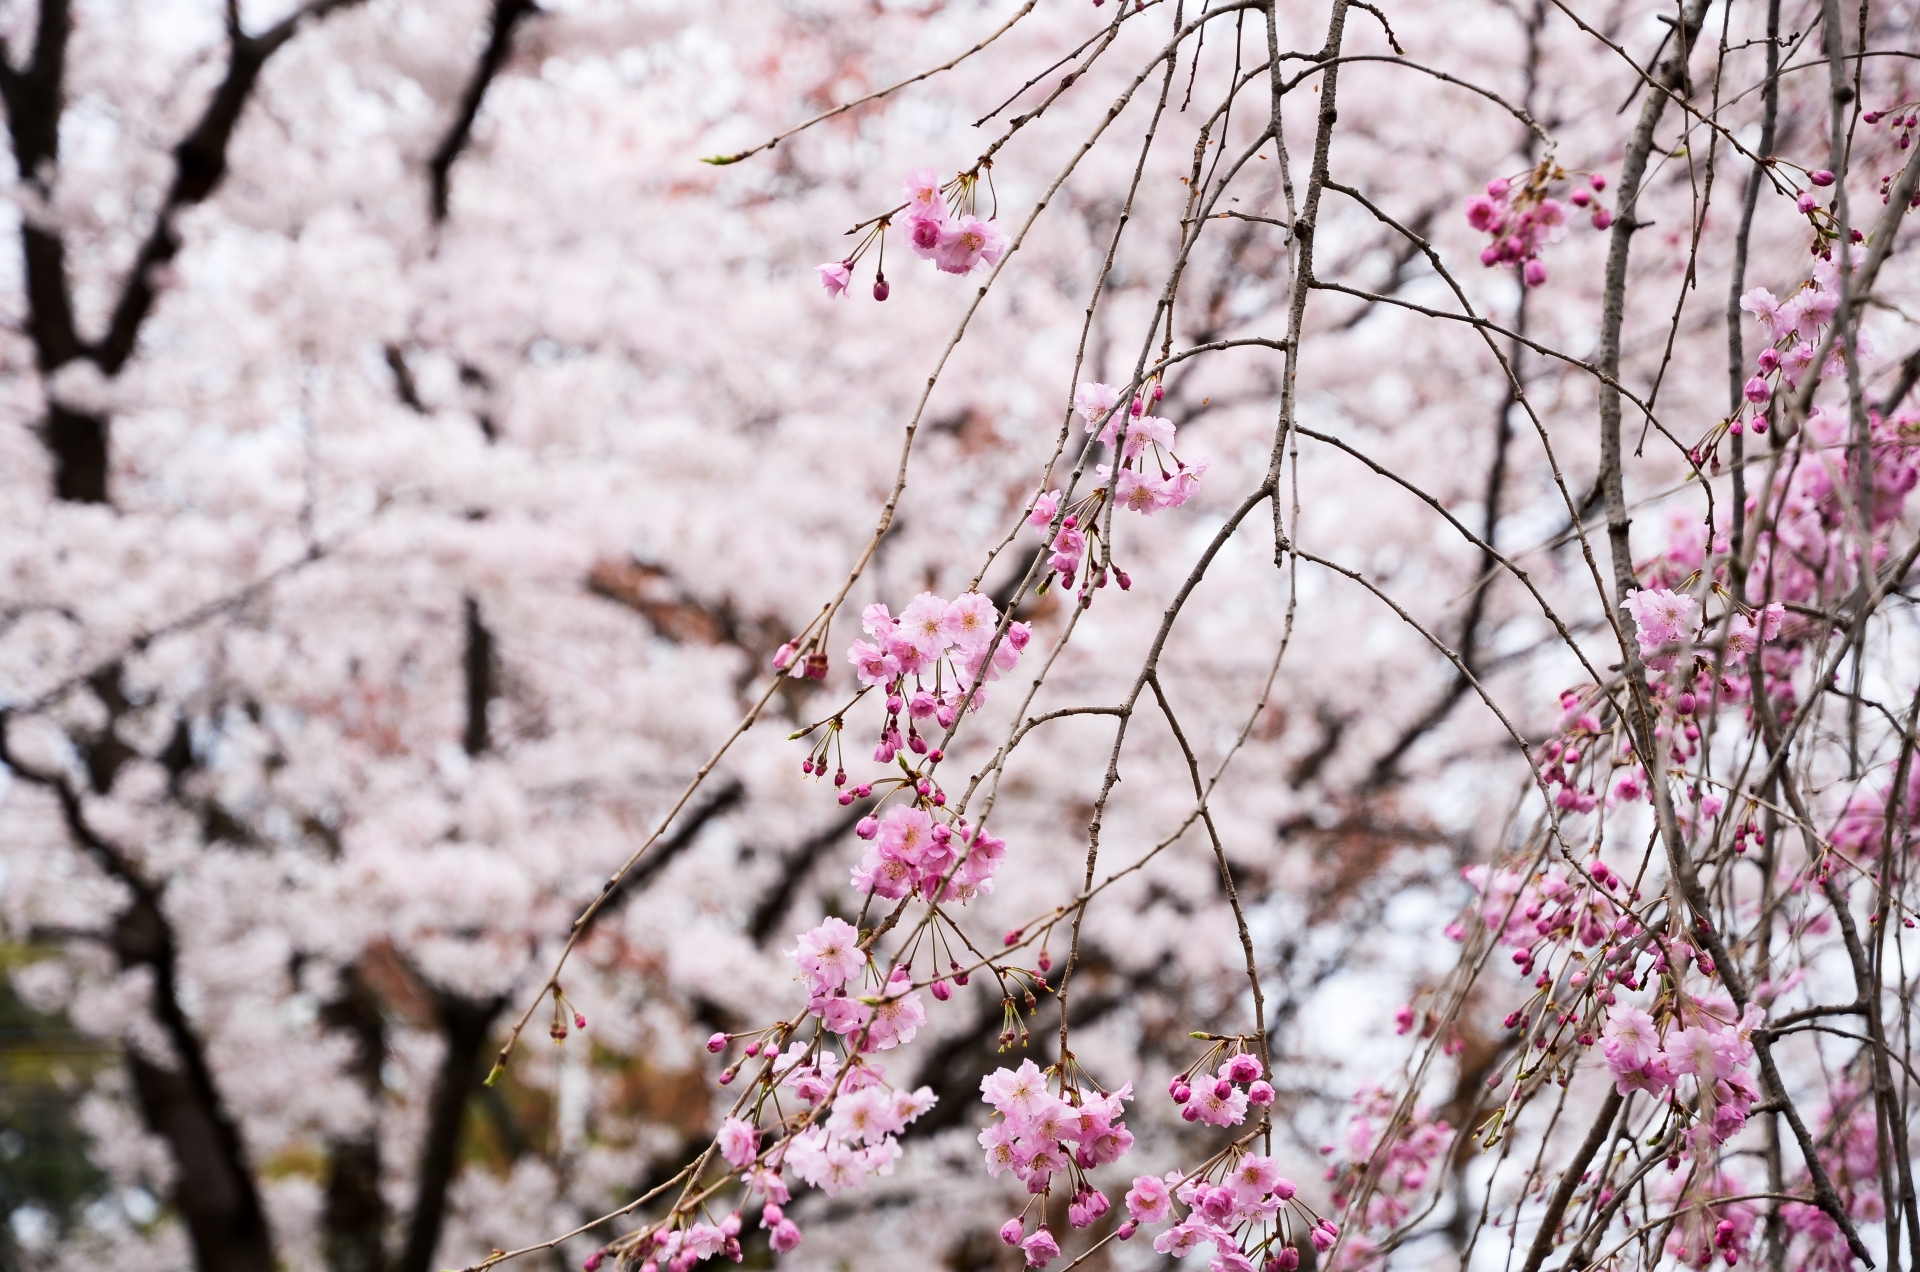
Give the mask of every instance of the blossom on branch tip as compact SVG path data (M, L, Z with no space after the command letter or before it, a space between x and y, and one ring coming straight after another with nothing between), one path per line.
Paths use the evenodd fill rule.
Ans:
M830 296L846 296L851 280L851 269L846 261L821 264L816 267L823 286Z

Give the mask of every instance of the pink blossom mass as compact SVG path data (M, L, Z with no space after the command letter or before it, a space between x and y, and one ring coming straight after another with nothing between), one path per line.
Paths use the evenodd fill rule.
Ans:
M10 149L0 259L0 1272L710 1272L714 1269L1188 1272L1894 1272L1920 1255L1910 1018L1920 966L1920 112L1909 3L1095 0L19 0L0 8L0 105Z

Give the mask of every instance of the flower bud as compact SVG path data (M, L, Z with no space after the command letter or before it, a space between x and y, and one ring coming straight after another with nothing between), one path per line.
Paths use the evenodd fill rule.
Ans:
M1613 215L1606 207L1596 207L1591 218L1591 223L1596 230L1606 230L1612 225Z
M866 840L872 840L877 834L878 820L870 815L863 818L856 824L855 831L857 837Z
M1018 1246L1024 1235L1024 1230L1022 1222L1018 1217L1009 1220L999 1229L999 1234L1002 1241L1009 1246Z
M948 1001L952 995L951 987L945 978L938 978L933 981L929 987L932 996L939 1001Z
M725 1050L729 1039L727 1034L723 1032L716 1032L707 1040L706 1047L709 1052L717 1054Z
M1248 1087L1248 1099L1251 1106L1264 1107L1273 1103L1275 1096L1274 1088L1264 1080L1257 1080Z
M890 294L890 286L883 276L877 276L872 291L873 298L877 302L885 302Z
M1813 185L1821 187L1831 186L1835 180L1834 172L1823 169L1810 172L1808 179Z

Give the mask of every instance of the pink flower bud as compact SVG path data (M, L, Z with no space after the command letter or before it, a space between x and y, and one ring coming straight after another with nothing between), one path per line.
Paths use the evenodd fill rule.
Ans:
M790 1220L782 1218L774 1227L770 1235L770 1244L775 1251L782 1254L790 1252L801 1243L802 1235L798 1227Z
M1136 1221L1129 1219L1121 1224L1116 1231L1115 1236L1122 1241L1130 1240L1137 1230L1138 1226Z
M1589 190L1583 188L1574 190L1569 196L1569 201L1577 206L1584 207L1590 205L1593 196Z
M772 661L772 665L775 670L784 670L791 665L797 653L797 645L792 641L788 641L779 648Z
M890 286L883 276L878 276L873 286L872 293L875 302L884 302L890 294Z
M872 840L877 835L878 819L870 815L863 818L856 824L855 831L857 837L866 840Z
M1811 214L1817 207L1817 202L1811 192L1802 191L1796 199L1796 208L1803 214Z
M605 1252L603 1248L594 1252L585 1259L582 1266L585 1272L597 1272L605 1257Z
M1023 935L1023 929L1009 929L1004 936L1004 945L1010 947L1018 943Z
M723 1032L716 1032L708 1040L706 1044L708 1052L717 1054L725 1050L728 1042L728 1035Z
M1832 185L1835 180L1834 173L1829 170L1822 169L1811 172L1808 178L1813 185L1820 187L1827 187Z
M939 1001L948 1001L952 995L952 990L946 978L940 978L933 981L929 987L932 996Z
M1591 219L1591 223L1596 230L1606 230L1611 226L1613 219L1612 213L1606 207L1596 207Z
M1262 1107L1272 1104L1275 1098L1274 1088L1264 1080L1257 1080L1248 1087L1248 1100L1251 1105Z
M1594 191L1602 191L1606 188L1607 180L1602 174L1595 173L1589 179L1589 184Z
M1023 1222L1018 1218L1011 1218L999 1229L999 1236L1004 1243L1010 1246L1018 1246L1024 1235Z
M1522 271L1524 284L1529 287L1539 287L1547 281L1548 275L1547 266L1537 258L1533 258L1526 261Z

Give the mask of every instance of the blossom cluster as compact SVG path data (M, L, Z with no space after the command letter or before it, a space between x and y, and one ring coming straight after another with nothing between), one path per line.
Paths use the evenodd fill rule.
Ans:
M1454 1129L1430 1109L1416 1106L1396 1127L1396 1100L1390 1092L1370 1084L1357 1091L1341 1145L1326 1145L1322 1151L1332 1160L1324 1173L1332 1186L1331 1203L1336 1211L1348 1213L1368 1176L1373 1181L1363 1214L1348 1215L1349 1228L1358 1222L1367 1231L1391 1230L1403 1224L1411 1212L1411 1203L1423 1191L1455 1141ZM1350 1230L1346 1249L1352 1263L1363 1253L1364 1232Z
M1587 878L1572 875L1555 866L1529 876L1513 869L1494 869L1484 864L1465 868L1462 875L1479 896L1482 921L1499 942L1512 950L1511 960L1523 975L1545 980L1536 987L1545 989L1552 979L1544 964L1569 940L1589 950L1639 931L1639 924L1614 902L1610 894L1623 886L1622 878L1597 857L1587 864ZM1638 986L1631 964L1614 969L1610 978L1634 989ZM1516 1011L1508 1020L1509 1029L1519 1022L1524 1013ZM1573 985L1577 989L1595 977L1584 975ZM1455 928L1456 939L1465 933Z
M1518 182L1503 177L1488 181L1485 192L1468 198L1465 211L1469 226L1492 237L1479 256L1484 267L1518 266L1525 286L1538 288L1548 280L1548 269L1540 257L1541 249L1564 236L1569 204L1582 209L1592 208L1590 220L1595 229L1604 230L1612 224L1612 213L1595 198L1607 185L1601 174L1592 174L1569 194L1567 204L1547 194L1551 182L1568 176L1548 163L1543 164Z
M1601 1041L1602 1055L1621 1095L1640 1090L1660 1099L1674 1093L1682 1078L1692 1078L1699 1118L1694 1130L1694 1146L1698 1153L1725 1143L1743 1127L1759 1093L1751 1069L1754 1055L1751 1037L1765 1015L1759 1005L1751 1004L1737 1018L1724 1003L1716 1010L1697 1002L1689 1015L1693 1023L1682 1025L1678 1019L1669 1020L1664 1031L1648 1011L1619 1002L1609 1012Z
M1755 372L1743 386L1743 396L1752 409L1750 417L1734 416L1727 428L1736 434L1744 427L1763 434L1768 427L1767 408L1780 384L1796 389L1816 358L1837 313L1841 299L1838 272L1829 262L1817 261L1807 282L1781 300L1766 288L1753 288L1743 295L1739 306L1758 321L1768 341L1756 357ZM1819 373L1826 379L1844 375L1844 347L1838 339L1833 341ZM1856 355L1863 361L1872 355L1872 341L1862 331L1856 338Z
M1103 447L1119 450L1118 465L1098 464L1094 491L1062 510L1063 492L1055 488L1036 497L1026 524L1044 537L1050 534L1047 576L1040 587L1044 593L1057 581L1062 588L1073 589L1077 577L1082 579L1078 600L1089 606L1095 589L1107 586L1108 570L1100 560L1098 515L1107 502L1148 517L1162 510L1180 507L1191 497L1209 466L1205 461L1189 464L1175 454L1177 429L1173 421L1147 413L1150 404L1164 399L1164 386L1155 381L1150 390L1133 396L1127 412L1117 410L1121 391L1106 384L1090 382L1076 388L1075 409ZM1122 591L1131 587L1129 575L1115 563L1112 572Z
M929 721L950 729L961 707L969 702L976 711L985 699L984 685L1015 665L1031 636L1030 623L1010 622L1003 638L994 645L1000 617L991 600L976 592L968 592L950 602L923 591L896 618L883 603L870 604L862 613L862 628L871 639L854 641L846 652L860 685L886 691L887 720L874 759L889 764L902 749L925 755L929 748L918 730ZM908 717L906 736L900 734L901 713Z
M1860 117L1862 124L1872 127L1884 122L1899 152L1911 148L1916 131L1920 129L1920 104L1909 100L1893 106L1864 112ZM1896 175L1890 172L1883 175L1880 182L1880 192L1883 205L1890 203L1892 186ZM1916 190L1909 200L1909 210L1920 209L1920 190Z
M871 964L858 942L858 930L844 920L830 916L814 929L800 935L793 955L809 985L808 1014L819 1017L830 1033L856 1039L860 1052L887 1050L911 1041L926 1018L924 1004L911 986L911 972L904 966L897 967L875 994L858 993Z
M722 1086L731 1082L743 1063L759 1058L762 1068L757 1082L779 1108L776 1088L790 1093L799 1110L773 1127L775 1141L765 1149L756 1116L727 1115L715 1136L714 1147L745 1188L735 1209L720 1219L697 1219L677 1211L665 1222L621 1240L621 1264L645 1272L688 1272L695 1264L718 1255L740 1262L742 1216L752 1196L764 1198L759 1221L774 1251L785 1254L800 1245L803 1233L784 1209L792 1199L783 1171L830 1196L863 1186L872 1177L890 1175L901 1153L897 1135L937 1102L929 1086L909 1091L888 1085L883 1067L866 1056L910 1042L927 1017L905 967L897 968L877 993L860 994L863 980L878 977L853 925L832 916L800 936L792 952L809 992L808 1014L822 1025L811 1041L794 1040L783 1053L779 1045L793 1030L783 1024L754 1035L743 1060L722 1074ZM719 1032L708 1043L709 1051L723 1052L733 1037ZM844 1040L845 1058L826 1044L830 1035ZM587 1272L597 1272L606 1250L587 1259Z
M972 211L978 177L965 172L943 186L935 169L923 166L910 172L905 181L905 231L909 248L919 258L931 261L939 271L964 276L983 265L997 265L1008 248L1008 239L994 217L981 218ZM869 248L879 245L873 296L876 301L885 301L892 290L884 275L884 238L891 225L891 215L879 218L871 231L848 257L816 266L822 285L831 296L845 296L851 284L853 268Z
M1655 1190L1660 1199L1676 1211L1676 1219L1669 1232L1664 1247L1666 1252L1684 1265L1704 1271L1718 1261L1734 1267L1747 1250L1758 1219L1758 1209L1749 1202L1732 1200L1748 1192L1724 1170L1701 1169L1689 1172L1673 1171ZM1845 1241L1839 1244L1845 1266ZM1823 1212L1807 1207L1824 1220Z
M1219 1126L1237 1125L1245 1120L1250 1107L1265 1107L1273 1102L1275 1094L1271 1084L1265 1080L1260 1062L1251 1054L1242 1052L1225 1059L1210 1076L1201 1066L1176 1075L1169 1083L1169 1097L1179 1106L1184 1120Z
M1110 1200L1090 1183L1085 1172L1121 1159L1135 1142L1123 1119L1124 1102L1132 1098L1131 1083L1111 1092L1088 1095L1063 1082L1059 1096L1049 1089L1048 1073L1027 1059L1016 1069L999 1068L981 1080L982 1097L998 1116L978 1135L991 1178L1011 1172L1034 1198L1048 1193L1055 1175L1066 1177L1072 1190L1068 1213L1073 1228L1086 1228L1110 1210ZM1000 1229L1003 1240L1022 1249L1030 1266L1043 1266L1060 1253L1057 1242L1043 1222L1032 1235L1025 1234L1023 1217L1014 1217Z
M855 833L870 843L851 878L857 892L895 900L916 893L931 901L964 901L993 892L993 875L1006 854L1006 841L979 828L970 828L964 820L949 823L937 821L925 808L897 804L882 816L862 818ZM936 981L933 992L940 997L944 983Z
M1814 1133L1824 1149L1820 1155L1837 1195L1849 1216L1857 1223L1883 1222L1887 1211L1880 1190L1880 1161L1875 1106L1871 1092L1844 1078L1834 1084L1825 1103L1814 1120ZM1854 1265L1844 1235L1831 1216L1815 1205L1789 1201L1780 1207L1780 1217L1791 1238L1800 1244L1801 1265L1813 1272L1844 1272Z
M1304 1238L1322 1255L1332 1248L1339 1235L1338 1225L1315 1214L1297 1195L1296 1185L1282 1174L1275 1158L1235 1149L1214 1168L1188 1179L1176 1171L1163 1176L1137 1176L1124 1199L1130 1218L1116 1233L1126 1240L1142 1225L1160 1224L1173 1215L1175 1201L1189 1208L1185 1216L1154 1239L1154 1251L1178 1260L1208 1244L1215 1252L1208 1265L1211 1272L1294 1272L1300 1265L1299 1243Z

